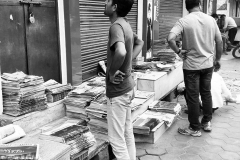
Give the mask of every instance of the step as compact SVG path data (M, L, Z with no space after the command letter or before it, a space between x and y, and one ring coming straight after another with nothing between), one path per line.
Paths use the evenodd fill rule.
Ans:
M66 112L65 109L65 105L63 104L63 100L58 101L53 103L47 103L48 107L46 110L38 111L30 113L17 117L15 117L3 114L4 115L0 115L0 120L9 120L13 122L11 123L18 125L27 133L28 133L36 129L49 123L53 121L61 118L65 116Z
M158 71L144 74L145 75L140 75L137 80L137 90L155 92L155 100L158 100L163 98L169 94L173 89L177 87L177 85L183 81L183 73L182 69L183 63L181 62L176 62L173 66L171 71L167 72Z

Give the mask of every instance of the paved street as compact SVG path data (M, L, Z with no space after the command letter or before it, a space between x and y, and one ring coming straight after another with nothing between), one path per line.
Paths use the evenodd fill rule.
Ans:
M212 126L213 130L209 133L202 131L202 136L200 137L185 136L178 133L176 129L180 126L188 126L187 114L183 113L178 118L176 122L165 132L155 144L141 143L136 143L138 160L240 160L240 104L229 103L229 104L215 111L213 115ZM232 91L233 95L240 94L240 87L235 85L240 81L240 59L236 59L232 57L231 53L228 55L223 55L221 61L222 67L220 72L231 91ZM182 95L179 99L180 105L181 103L184 107L185 101Z

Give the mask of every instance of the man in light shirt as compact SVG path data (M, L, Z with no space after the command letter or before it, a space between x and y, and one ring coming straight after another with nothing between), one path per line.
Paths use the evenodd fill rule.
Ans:
M201 0L185 0L186 8L189 12L188 15L178 20L170 32L168 39L169 46L183 59L183 66L184 80L186 88L186 92L188 104L188 112L189 110L188 119L190 124L189 127L183 128L179 128L178 131L181 134L193 136L201 136L201 127L203 130L208 132L212 130L210 122L212 118L212 104L211 85L211 81L213 70L213 64L219 63L221 57L222 51L222 40L220 31L214 18L206 14L201 12ZM201 95L203 104L203 117L200 123L199 118L199 94ZM178 35L182 35L182 49L179 49L176 44L176 38ZM216 54L214 53L216 48Z
M224 21L224 25L223 30L224 32L228 31L228 33L229 41L230 41L232 45L236 45L236 43L234 43L234 40L237 33L237 26L235 20L231 17L226 17L226 15L222 15L221 17Z

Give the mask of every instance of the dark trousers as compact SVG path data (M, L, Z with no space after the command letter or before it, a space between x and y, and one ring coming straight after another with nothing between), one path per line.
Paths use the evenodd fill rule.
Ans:
M186 90L186 95L188 110L188 118L190 125L190 127L194 130L200 130L201 126L201 122L203 124L208 122L211 121L212 117L212 106L211 85L211 81L212 77L213 67L209 68L200 70L183 70L184 75L184 79ZM203 113L203 117L200 124L199 120L200 112L199 105L199 93L201 96Z
M237 27L229 29L228 34L229 38L229 42L230 41L232 45L236 45L236 42L234 42L235 37L237 33Z

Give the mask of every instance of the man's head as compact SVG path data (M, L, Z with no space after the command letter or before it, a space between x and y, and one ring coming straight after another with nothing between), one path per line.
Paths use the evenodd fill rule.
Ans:
M223 14L219 17L222 19L225 19L226 17L227 16Z
M216 13L213 13L211 16L217 21L219 17L218 16Z
M128 14L132 7L134 3L134 0L106 0L105 5L105 9L104 14L110 17L115 11L117 15L119 17L124 17Z
M185 3L186 4L186 8L188 11L196 7L200 7L201 5L201 0L186 0Z

